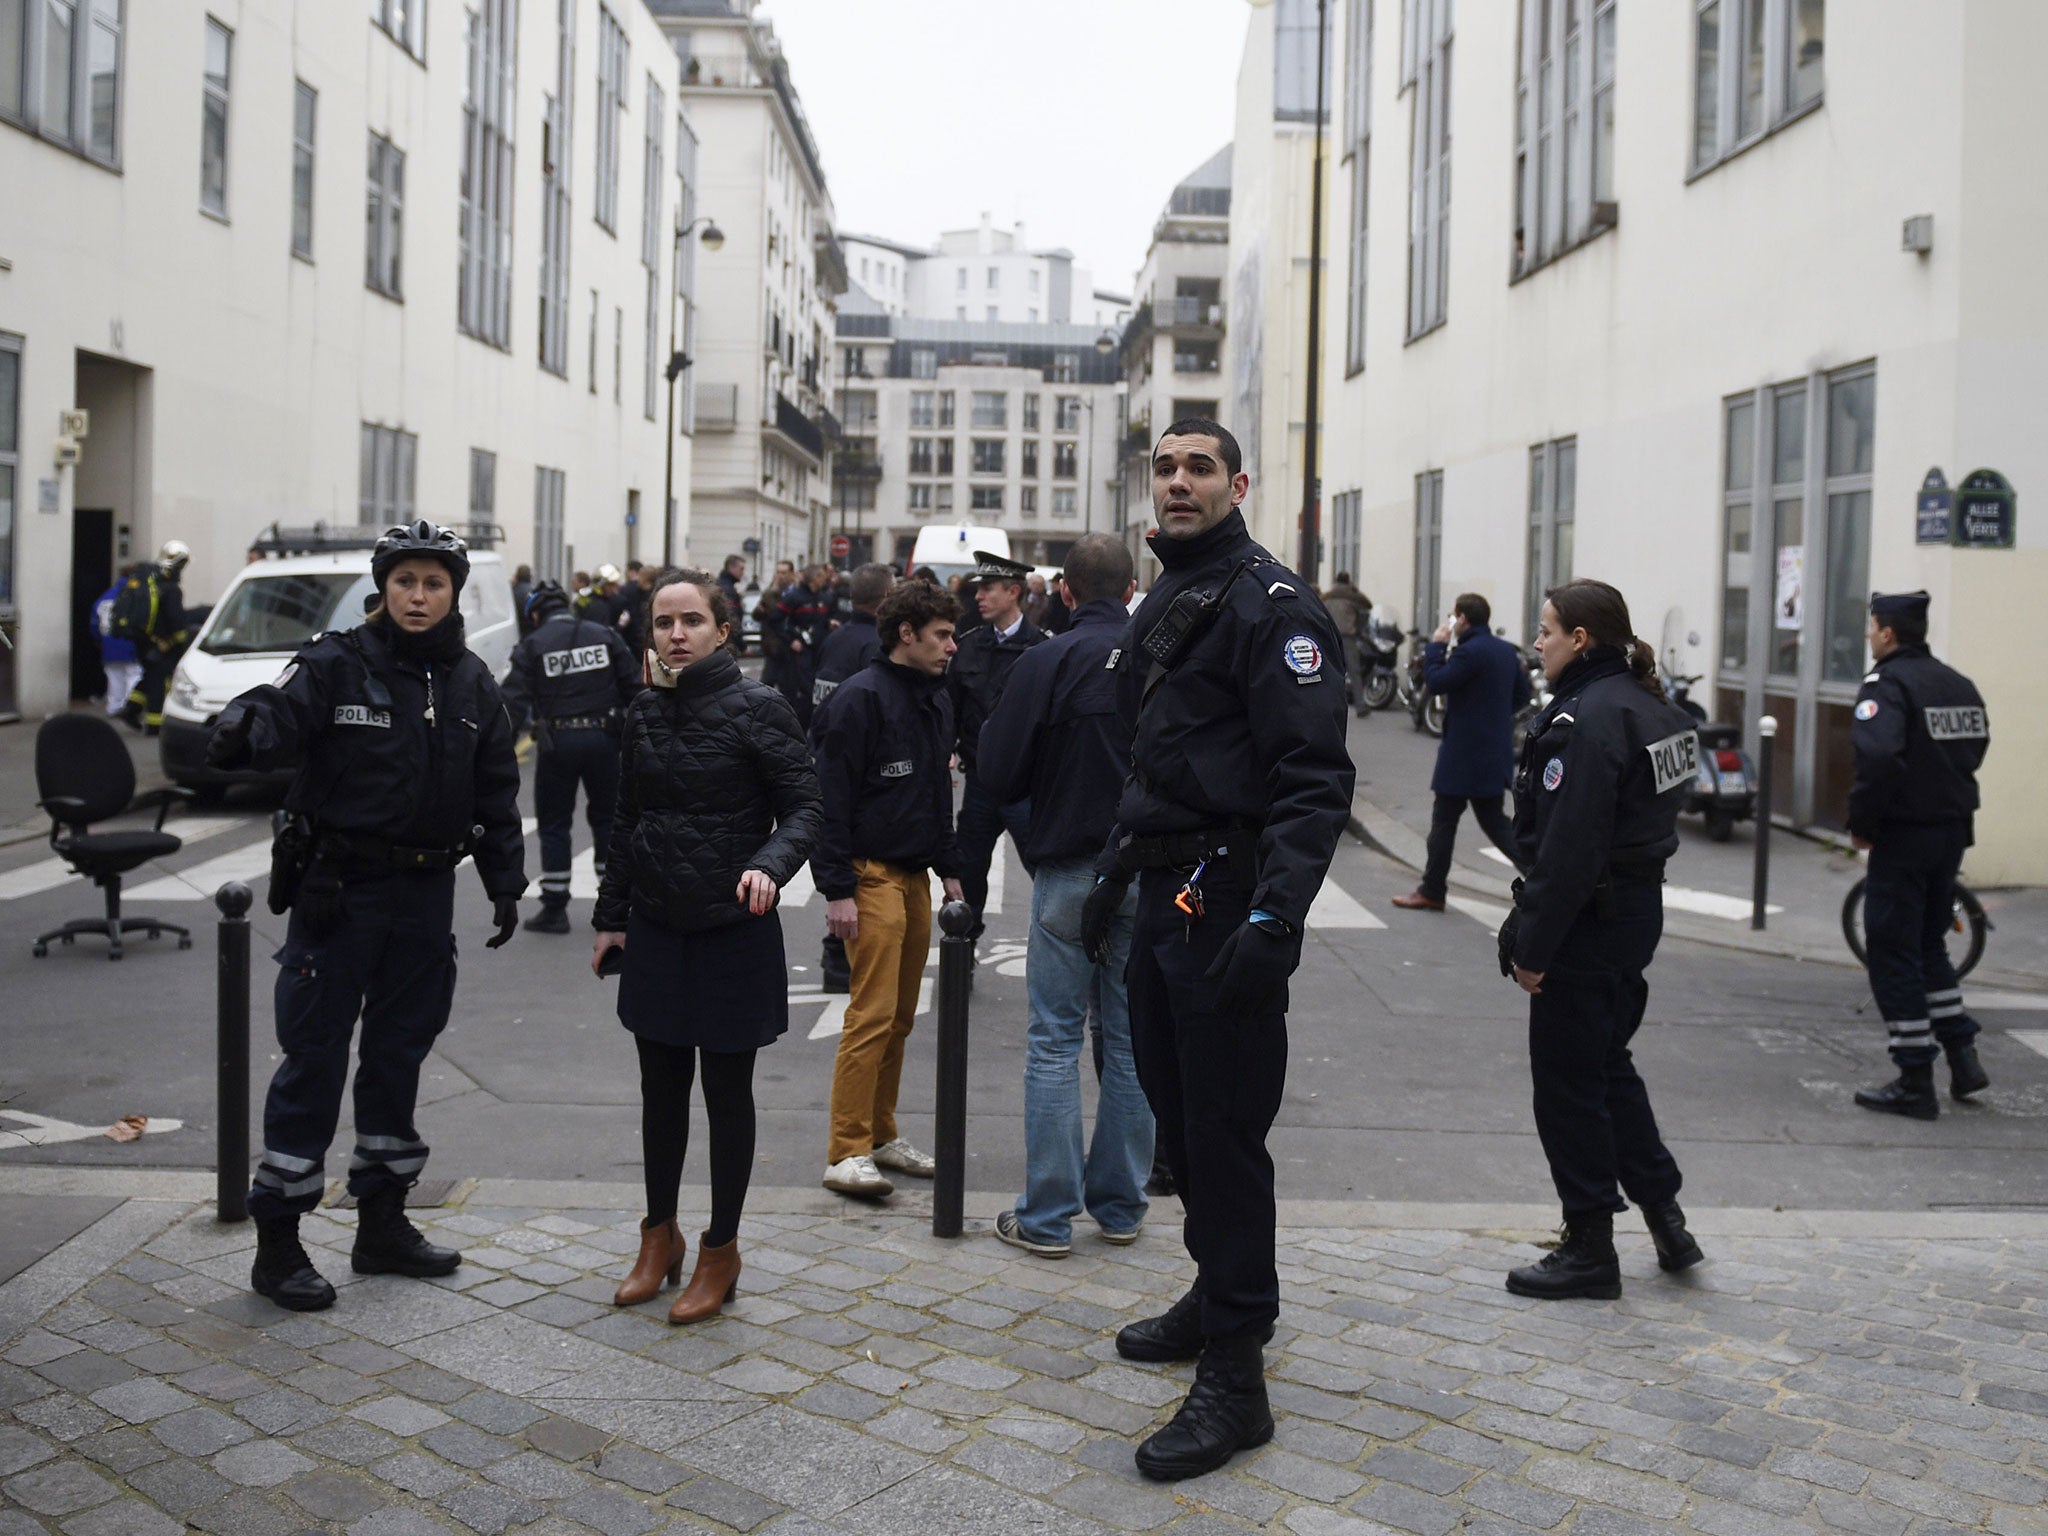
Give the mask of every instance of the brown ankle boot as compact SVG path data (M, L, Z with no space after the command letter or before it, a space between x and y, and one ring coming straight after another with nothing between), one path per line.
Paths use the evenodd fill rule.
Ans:
M666 1283L672 1285L678 1283L687 1246L673 1217L655 1226L642 1222L640 1253L632 1269L615 1293L614 1304L620 1306L632 1306L654 1298Z
M717 1315L725 1303L733 1299L742 1265L736 1238L721 1246L709 1246L701 1238L695 1269L687 1288L671 1307L669 1318L670 1324L686 1324Z

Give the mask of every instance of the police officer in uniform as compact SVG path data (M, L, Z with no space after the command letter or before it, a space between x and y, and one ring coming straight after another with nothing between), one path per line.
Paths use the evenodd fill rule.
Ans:
M958 650L949 667L946 683L954 705L958 756L964 782L957 834L964 871L961 885L976 920L970 936L978 940L984 929L983 914L988 895L990 867L1004 832L1009 831L1022 849L1028 836L1029 801L1002 804L981 782L975 764L982 729L998 701L1017 658L1048 637L1023 614L1022 604L1031 567L990 553L975 551L974 579L979 583L972 599L983 622L957 635Z
M1171 425L1153 452L1154 554L1164 568L1115 657L1119 710L1133 734L1132 766L1080 925L1085 951L1100 964L1128 883L1139 882L1127 977L1135 1066L1186 1210L1185 1243L1199 1270L1194 1287L1162 1316L1126 1326L1115 1342L1123 1358L1156 1362L1198 1358L1194 1386L1172 1421L1137 1450L1138 1469L1156 1480L1196 1477L1272 1437L1261 1353L1278 1313L1273 1165L1264 1140L1282 1099L1287 1057L1287 984L1300 959L1304 923L1350 813L1354 773L1345 745L1346 691L1338 634L1312 588L1252 541L1238 507L1249 486L1235 438L1215 421L1189 417Z
M1648 990L1643 977L1662 933L1662 870L1679 843L1674 829L1685 792L1698 773L1695 722L1664 697L1650 646L1635 637L1623 595L1606 583L1581 578L1548 592L1535 643L1554 696L1527 732L1515 784L1514 842L1525 877L1515 882L1515 905L1498 938L1501 969L1531 995L1529 1035L1536 1126L1563 1209L1565 1241L1537 1263L1510 1271L1507 1289L1533 1298L1617 1298L1622 1288L1612 1229L1624 1192L1642 1211L1663 1270L1680 1271L1702 1258L1675 1200L1683 1179L1661 1136L1628 1047L1643 1019Z
M1988 713L1971 680L1932 656L1926 645L1928 593L1873 594L1868 633L1874 664L1858 694L1851 730L1855 769L1846 822L1857 847L1869 850L1864 902L1869 982L1887 1027L1897 1080L1855 1093L1856 1104L1878 1111L1933 1121L1940 1113L1932 1075L1937 1043L1948 1058L1951 1095L1960 1101L1990 1085L1973 1043L1980 1026L1967 1014L1945 941L1953 910L1953 888L1964 852L1971 844L1979 795L1975 775L1989 747Z
M248 1204L259 1233L253 1289L292 1310L325 1309L336 1296L298 1242L299 1217L319 1203L325 1184L323 1159L336 1128L358 1014L363 1028L354 1087L356 1143L347 1181L360 1209L351 1263L358 1274L447 1275L461 1255L427 1243L404 1215L404 1197L429 1155L414 1125L419 1070L449 1016L457 968L452 916L456 866L472 855L494 911L494 949L513 936L525 880L512 728L486 663L467 649L457 597L470 571L466 546L449 531L424 521L389 530L375 545L371 569L383 600L361 626L310 641L274 683L246 692L223 710L208 744L208 760L218 767L296 768L271 879L271 907L291 912L274 998L282 1059L265 1100L264 1148Z
M541 908L523 924L530 931L565 934L571 930L567 910L571 883L573 815L578 785L583 788L597 877L602 881L620 775L620 740L624 710L642 688L640 664L618 630L573 612L567 594L556 582L544 581L535 588L528 605L532 631L514 648L503 692L515 736L531 716L535 735L534 798L541 848Z
M621 590L623 575L615 565L606 563L598 566L593 573L589 589L575 598L574 603L579 616L590 621L624 632L632 621L630 605Z
M117 591L112 617L121 636L134 642L141 669L140 678L130 692L121 713L125 722L155 736L161 728L163 704L169 681L190 638L181 584L182 573L191 555L183 540L169 539L162 546L155 562L140 568Z
M894 573L888 565L870 562L855 569L846 587L850 607L844 620L830 632L823 643L812 688L813 718L839 684L864 671L872 662L885 656L874 613L894 584ZM829 994L851 992L851 969L843 941L828 931L823 940L820 962L824 989Z

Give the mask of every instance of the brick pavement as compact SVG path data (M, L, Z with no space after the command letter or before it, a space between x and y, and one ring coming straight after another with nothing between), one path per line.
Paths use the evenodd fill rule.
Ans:
M1501 1289L1502 1267L1528 1257L1527 1232L1295 1225L1282 1232L1283 1320L1268 1357L1278 1432L1273 1445L1195 1483L1155 1486L1136 1477L1130 1449L1184 1392L1190 1369L1133 1368L1114 1357L1110 1333L1173 1296L1190 1274L1166 1225L1126 1250L1078 1237L1074 1258L1047 1264L978 1236L941 1243L916 1216L827 1208L810 1195L748 1218L740 1302L714 1324L670 1330L658 1305L621 1313L608 1297L638 1237L624 1210L488 1206L489 1185L430 1224L469 1259L448 1281L359 1280L347 1272L351 1211L308 1218L309 1246L342 1295L326 1314L287 1315L245 1292L251 1231L218 1226L202 1206L134 1201L97 1229L105 1263L74 1243L0 1291L0 1318L22 1323L0 1348L0 1535L149 1536L192 1528L235 1536L396 1536L733 1531L787 1536L1281 1530L1301 1536L1702 1533L1741 1536L1820 1530L1894 1536L1940 1531L2048 1532L2048 1225L2017 1217L2018 1238L1872 1235L1711 1237L1711 1262L1680 1281L1657 1275L1644 1238L1629 1238L1621 1303L1533 1304ZM22 1319L22 1296L55 1302Z

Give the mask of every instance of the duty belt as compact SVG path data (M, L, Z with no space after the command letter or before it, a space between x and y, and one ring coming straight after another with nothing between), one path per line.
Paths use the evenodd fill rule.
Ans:
M402 870L454 870L471 852L466 845L453 848L412 847L364 835L328 832L319 834L319 842L323 850L331 849L351 863Z
M1232 843L1241 843L1248 855L1256 834L1252 827L1240 825L1148 835L1130 834L1119 841L1116 851L1120 862L1134 869L1188 867L1230 853Z
M616 722L615 714L550 717L546 723L551 730L560 731L583 729L593 729L610 730Z

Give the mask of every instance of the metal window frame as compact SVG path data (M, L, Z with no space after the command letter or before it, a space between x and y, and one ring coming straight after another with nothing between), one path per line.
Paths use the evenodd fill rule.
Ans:
M1811 100L1796 104L1791 101L1790 39L1797 0L1762 0L1762 103L1757 126L1744 134L1740 120L1742 71L1753 40L1747 0L1694 0L1688 51L1692 105L1686 150L1687 182L1706 174L1826 104L1825 50L1821 89ZM1699 19L1711 6L1719 6L1712 152L1700 154L1701 93L1699 89ZM1826 19L1824 10L1822 32L1825 40Z
M383 528L413 521L416 504L418 436L403 429L367 421L360 423L359 494L359 523L366 527Z
M600 3L598 11L596 142L594 217L597 225L616 237L620 148L620 118L628 110L625 83L629 68L630 44L623 28L607 6Z
M0 467L11 474L11 520L0 548L0 616L12 618L16 611L15 575L22 524L22 487L20 463L20 397L26 337L18 333L0 330L0 355L12 357L15 377L11 418L0 422Z
M470 451L469 509L471 521L475 523L495 523L495 501L497 456L494 451L473 447Z
M1002 437L970 437L969 473L976 475L1007 475L1007 439Z
M1740 669L1746 677L1757 650L1754 638L1759 603L1757 548L1760 538L1759 495L1768 499L1770 488L1759 484L1760 467L1755 441L1762 431L1762 412L1756 391L1748 391L1722 399L1720 448L1722 521L1717 549L1720 561L1718 587L1722 598L1716 631L1715 673L1719 676L1728 665L1724 643L1728 631L1727 594L1739 585L1731 580L1733 552L1728 545L1733 513L1740 507L1747 516L1749 527L1748 569L1739 587L1748 595ZM1728 483L1733 415L1739 408L1750 411L1752 445L1748 484L1738 488Z
M1531 446L1529 453L1531 495L1526 525L1524 589L1525 644L1536 632L1544 593L1572 577L1570 569L1561 569L1558 554L1558 527L1576 523L1577 438L1573 434ZM1574 467L1573 491L1569 506L1561 505L1559 467L1568 455Z
M1443 469L1421 471L1415 475L1415 506L1412 587L1411 596L1414 603L1412 627L1421 631L1440 601L1442 580L1441 561L1443 526Z
M122 167L121 146L124 123L125 0L24 0L20 24L20 76L15 82L21 102L19 114L0 109L0 122L11 122L59 148L117 173ZM65 5L71 16L71 47L67 70L70 103L66 121L59 125L48 122L44 64L48 43L48 5L53 3ZM114 52L114 89L110 153L100 154L94 146L91 92L92 41L102 32L112 35ZM111 17L102 14L102 4L112 6Z
M1411 0L1428 46L1417 46L1411 85L1407 338L1411 343L1444 323L1448 312L1448 235L1451 164L1450 100L1453 56L1452 0Z
M368 146L365 286L394 302L403 303L403 244L405 152L389 138L370 129Z
M534 534L533 564L537 579L561 582L568 573L565 519L566 487L566 471L536 464L535 475Z
M976 430L1008 430L1008 390L984 391L971 391L970 408L970 427ZM983 412L983 402L993 399L995 406L992 420L985 418Z
M1006 510L1005 486L1001 484L988 485L975 485L970 487L969 510L1001 513Z
M291 255L310 264L313 260L318 90L302 79L294 79L292 215L291 226ZM309 104L307 133L301 136L298 109L301 101ZM302 203L300 196L299 175L302 164L305 172L305 195ZM302 245L299 236L300 211L304 209L305 237Z
M539 367L567 381L569 374L567 349L571 307L571 261L570 228L573 204L572 191L576 0L557 0L556 18L557 50L555 91L544 97L542 160L542 245L539 302Z
M1510 283L1518 281L1614 228L1618 220L1614 202L1596 200L1594 182L1599 156L1599 102L1614 91L1613 78L1600 82L1597 57L1601 19L1616 18L1616 0L1579 0L1576 29L1569 26L1574 8L1547 0L1519 0L1516 95L1516 226L1521 243L1510 250ZM1551 25L1547 35L1541 25L1546 13Z
M427 64L426 0L370 0L371 24L393 41L401 50L423 67Z
M202 51L202 173L200 197L200 212L224 222L230 221L230 191L233 67L235 30L209 13L205 18L207 41L217 32L226 40L226 69L222 77L224 82L217 90L205 70L205 55ZM209 206L206 199L206 159L205 118L217 101L221 120L220 203L218 207Z
M458 328L461 333L508 352L511 348L512 209L516 155L512 129L516 91L517 0L478 0L478 8L468 13L463 162L460 196L458 294Z

